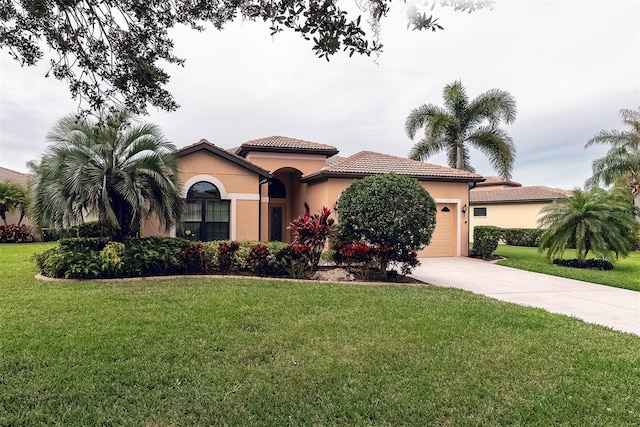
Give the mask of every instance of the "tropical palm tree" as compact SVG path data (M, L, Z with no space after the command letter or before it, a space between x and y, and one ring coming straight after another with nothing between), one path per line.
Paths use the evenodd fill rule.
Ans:
M587 188L595 188L601 183L608 185L614 184L616 180L623 179L634 197L634 204L640 208L640 109L636 111L623 108L620 112L624 124L631 128L626 131L613 130L609 131L602 130L588 141L585 146L585 149L595 144L605 144L611 147L604 157L594 160L592 164L592 170L593 176L586 181Z
M66 227L84 222L85 216L97 217L109 230L112 238L119 240L138 232L142 220L155 215L168 231L180 221L183 205L180 196L175 145L166 140L158 126L151 124L138 124L127 112L119 111L106 116L91 118L70 115L59 120L46 136L50 144L39 162L31 162L29 166L33 173L31 218L40 227Z
M491 89L470 101L460 80L445 86L443 92L444 108L431 104L425 104L412 110L405 121L405 131L412 140L419 129L424 128L425 132L424 138L415 144L410 152L409 157L415 160L424 160L441 151L446 151L449 167L475 172L470 163L469 145L486 154L492 166L503 179L510 179L516 154L515 144L510 136L497 125L503 120L509 125L515 120L517 113L516 101L511 94L503 90Z
M590 192L585 192L581 190L574 190L571 197L560 199L542 209L539 224L541 228L546 228L541 237L539 249L542 253L545 249L549 258L563 255L566 248L575 247L578 260L585 260L590 251L600 258L611 261L615 257L626 257L633 248L633 242L637 240L637 236L640 226L635 220L637 210L628 198L622 194L614 192L610 193L600 189L596 189Z
M19 220L18 225L20 224L24 216L23 211L23 207L26 203L27 198L25 189L19 185L8 181L0 182L0 215L5 225L7 225L6 214L14 212L17 208L21 210L21 216Z

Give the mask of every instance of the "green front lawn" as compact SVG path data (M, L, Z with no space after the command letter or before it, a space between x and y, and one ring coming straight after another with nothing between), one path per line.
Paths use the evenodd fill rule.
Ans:
M0 245L0 425L468 425L640 425L640 338L540 310L500 302L455 289L404 285L370 286L224 278L62 283L37 281L28 254L47 245Z
M544 253L539 253L537 248L500 245L495 253L508 259L499 261L498 264L515 268L563 277L622 288L640 291L640 252L633 252L626 258L617 260L614 264L614 270L606 271L587 269L580 269L557 266L551 263L546 257ZM564 259L569 259L575 257L575 250L566 250Z

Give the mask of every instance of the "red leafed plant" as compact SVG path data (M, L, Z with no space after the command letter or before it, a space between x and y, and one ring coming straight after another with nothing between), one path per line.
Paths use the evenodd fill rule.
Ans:
M330 218L331 210L324 206L317 214L310 215L309 210L309 206L305 202L305 213L291 221L288 228L294 231L294 244L305 245L309 247L311 258L311 266L314 271L317 267L326 242L333 232L334 219Z

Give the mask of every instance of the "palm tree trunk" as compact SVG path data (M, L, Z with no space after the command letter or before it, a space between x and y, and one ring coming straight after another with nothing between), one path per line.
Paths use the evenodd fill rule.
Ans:
M463 142L460 137L456 142L456 150L457 148L456 157L456 168L462 170L464 169L463 158Z

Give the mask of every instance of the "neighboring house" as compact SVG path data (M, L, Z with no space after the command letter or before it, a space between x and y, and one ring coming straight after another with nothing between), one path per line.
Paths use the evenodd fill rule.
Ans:
M220 239L249 240L277 240L291 242L293 236L287 226L292 219L304 213L304 203L308 204L313 214L326 205L333 210L338 197L355 180L372 174L395 173L415 177L435 200L437 207L437 222L431 244L421 252L419 256L467 256L469 238L465 206L469 204L469 186L484 181L482 176L474 173L364 150L349 157L337 156L338 150L332 146L287 137L275 136L246 142L234 150L226 150L204 140L178 150L179 170L183 193L187 203L183 226L176 234L181 235L186 229L203 241ZM147 223L142 231L146 236L163 234L156 224Z
M473 236L473 228L477 225L488 225L506 228L537 228L540 210L557 199L570 196L570 191L542 186L522 186L519 182L509 181L504 181L497 177L488 176L484 182L477 183L475 187L470 190L470 214L471 240Z
M0 166L0 182L8 181L13 183L19 185L25 189L27 189L29 176L28 174L23 173L5 168ZM15 211L6 215L7 224L17 224L20 219L20 211ZM24 217L21 224L30 225L28 218ZM2 220L0 218L0 224L3 224Z

